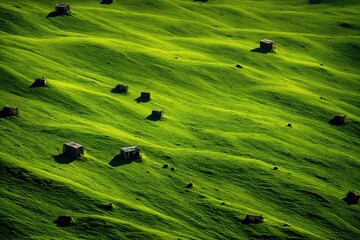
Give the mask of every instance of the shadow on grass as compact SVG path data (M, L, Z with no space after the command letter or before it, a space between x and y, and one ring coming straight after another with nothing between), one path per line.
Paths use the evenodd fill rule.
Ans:
M119 94L126 94L127 92L126 91L122 91L115 88L114 88L109 92Z
M47 87L47 85L40 84L36 82L35 82L28 87L30 88L36 88Z
M162 119L156 116L154 116L151 114L144 119L152 121L158 121Z
M54 220L53 223L54 223L59 227L65 227L74 226L75 224L75 220L70 216L59 216L58 219Z
M69 156L65 154L61 154L53 156L54 160L58 163L63 164L68 164L74 161L75 159L76 161L76 158L71 156Z
M308 3L311 4L315 4L328 3L331 1L329 0L309 0Z
M135 99L134 99L137 103L144 102L149 102L150 100L151 99L141 98L143 97L139 97Z
M113 0L103 0L99 3L102 4L109 4L113 3Z
M346 125L346 123L345 122L341 122L336 119L331 119L327 122L330 124L335 126L339 126Z
M5 108L1 110L0 113L0 118L8 118L14 116L19 116L19 112L16 110L15 112L8 109L9 108Z
M132 163L135 160L127 159L122 159L119 154L117 155L115 155L111 161L110 160L109 165L113 166L114 167L122 166L123 165Z
M71 14L67 13L59 13L55 11L51 12L45 17L50 18L60 16L66 16Z
M110 211L114 210L113 209L113 205L112 203L106 204L100 203L95 205L98 205L96 206L103 210Z
M0 118L7 118L12 116L1 112L0 113Z
M255 52L264 54L271 53L275 53L272 51L268 52L270 51L265 51L259 48L255 48L255 49L250 50L250 52Z
M29 88L34 88L41 87L36 83L34 83L30 85Z

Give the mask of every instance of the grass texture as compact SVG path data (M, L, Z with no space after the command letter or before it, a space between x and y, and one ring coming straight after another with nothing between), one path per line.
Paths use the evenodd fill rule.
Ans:
M360 3L356 0L330 0L311 5L305 0L234 0L210 0L205 3L188 0L116 0L111 4L101 4L95 0L70 0L71 11L69 15L51 16L56 2L45 0L1 0L0 8L0 107L17 105L21 114L17 117L0 118L0 239L247 239L261 238L276 239L356 239L360 234L359 205L347 205L342 199L350 189L360 191ZM75 141L85 146L85 156L74 161L63 161L57 157L66 141ZM119 162L114 158L122 147L136 145L142 149L142 162ZM273 39L276 44L275 52L265 54L258 51L259 39ZM74 226L61 228L52 222L62 214L72 215L76 222ZM240 223L247 214L262 214L265 222L257 225ZM327 122L336 114L347 114L347 125L332 126ZM164 117L160 122L146 119L153 109L165 109ZM47 77L50 86L43 88L29 88L35 78ZM111 88L120 83L130 86L127 94L112 93ZM151 91L151 102L136 102L142 91ZM113 211L105 211L102 206L111 202L115 205ZM195 185L192 189L185 189L189 181ZM163 164L169 164L169 169L162 169ZM244 68L235 68L240 63Z

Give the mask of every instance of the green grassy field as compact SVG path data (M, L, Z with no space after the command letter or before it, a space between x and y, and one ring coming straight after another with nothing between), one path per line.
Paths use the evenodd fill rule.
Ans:
M115 0L113 4L101 4L96 0L71 0L71 15L47 17L57 2L45 0L2 0L0 4L0 107L17 105L21 114L17 117L0 118L0 239L244 239L248 238L291 239L355 239L360 237L359 205L348 205L342 200L349 190L360 191L360 3L356 0L329 0L319 4L309 4L307 0L268 0L250 1L210 0L204 3L187 0ZM57 157L66 141L76 141L86 147L84 158L65 163ZM113 160L122 147L135 145L142 149L142 161L124 162ZM265 54L258 52L259 40L265 38L276 41L276 52ZM69 227L58 227L53 222L58 215L71 215L77 223ZM260 224L241 224L247 214L262 214L265 220ZM347 125L332 126L327 122L336 114L347 114ZM163 121L153 121L146 119L153 109L165 109ZM49 86L44 88L28 88L40 76L48 78ZM130 85L128 94L111 93L112 88L119 83ZM141 91L151 91L152 100L148 102L136 102ZM111 202L115 205L113 211L105 211L102 206ZM195 185L192 189L185 189L189 181ZM169 164L169 169L162 169L163 164ZM235 68L240 63L244 68Z

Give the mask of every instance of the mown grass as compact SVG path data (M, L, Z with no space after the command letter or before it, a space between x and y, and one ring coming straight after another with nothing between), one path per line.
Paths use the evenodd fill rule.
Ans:
M347 205L342 199L349 190L359 190L360 81L359 68L359 3L354 0L310 4L306 1L246 1L210 0L206 3L181 0L174 1L162 0L116 1L108 6L95 1L71 1L71 15L48 17L55 4L47 1L15 1L5 0L0 3L0 106L18 105L20 116L0 119L1 219L1 238L8 239L237 239L251 238L292 239L355 239L359 234L359 205ZM63 164L57 160L63 143L72 140L83 144L86 149L84 158ZM111 164L120 147L138 145L144 154L141 162ZM275 40L277 48L274 53L265 54L254 51L263 37ZM58 227L53 222L61 213L75 217L76 225L64 228ZM263 214L265 222L258 225L245 225L240 222L248 213ZM331 126L327 121L337 114L345 114L349 117L345 126ZM153 109L165 109L165 118L159 122L145 119ZM49 88L29 88L34 78L47 76ZM118 83L129 84L129 94L115 94L110 91ZM151 91L151 102L136 103L141 91ZM108 213L101 206L110 202L114 204L114 211ZM192 189L185 189L189 181L195 185ZM166 163L176 171L161 168ZM243 69L235 68L240 63Z

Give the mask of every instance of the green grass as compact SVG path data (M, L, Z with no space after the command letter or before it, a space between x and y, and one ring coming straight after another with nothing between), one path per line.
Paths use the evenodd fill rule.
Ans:
M47 17L54 7L55 2L40 0L15 1L3 0L0 5L0 106L17 105L21 114L17 117L0 118L0 200L0 239L242 239L246 238L295 239L354 239L360 235L359 205L347 205L342 199L350 189L360 191L360 123L360 4L355 0L330 0L320 4L310 4L305 0L271 0L251 1L209 0L206 4L188 0L160 0L116 1L108 6L93 0L71 0L71 14L67 16ZM64 143L71 140L81 143L86 148L84 157L64 165L54 160ZM115 167L109 164L122 147L134 145L142 148L143 160ZM277 47L274 53L264 54L254 51L262 38L274 39ZM75 217L76 225L62 229L52 222L62 213ZM240 222L248 213L262 214L266 222L256 225L245 225ZM348 118L345 126L332 126L327 121L337 114L346 114ZM164 120L154 122L146 119L153 109L165 109ZM45 76L49 82L48 88L29 88L35 78ZM118 82L129 85L129 94L116 94L109 92ZM145 104L135 102L141 91L150 91L153 99ZM110 202L115 205L114 212L104 211L101 206ZM175 172L161 168L166 163L176 168ZM189 190L184 187L191 181L195 187ZM234 66L239 63L245 68L239 69ZM278 165L279 171L271 170Z

